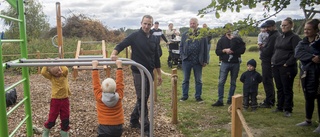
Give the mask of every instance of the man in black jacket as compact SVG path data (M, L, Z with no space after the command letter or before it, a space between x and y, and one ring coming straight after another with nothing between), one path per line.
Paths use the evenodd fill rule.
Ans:
M269 35L269 36L266 43L261 49L260 55L262 70L262 75L263 79L262 80L266 96L265 100L260 105L261 108L270 108L275 105L275 92L272 73L271 59L274 52L274 47L276 39L280 34L276 28L276 24L274 20L268 20L260 26L262 27L260 28L265 28Z
M158 53L158 47L155 36L152 33L151 28L153 25L153 17L149 15L145 15L142 19L141 24L141 29L131 34L115 47L110 57L114 61L118 59L117 54L127 47L131 45L132 52L131 59L136 62L144 66L150 73L153 77L153 70L156 69L158 76L158 86L162 83L161 71L160 66L160 59ZM132 65L131 67L137 99L135 107L131 115L130 122L130 126L133 128L140 128L139 120L141 113L141 93L142 89L141 84L141 75L138 68ZM150 87L148 78L146 76L145 85L145 105L146 110L144 116L144 124L144 129L145 134L149 134L149 130L148 107L147 105L150 92L149 94Z
M243 41L240 37L234 38L232 38L231 32L232 28L232 24L226 24L224 28L226 29L227 33L220 38L217 44L215 52L217 56L221 57L222 62L220 68L219 74L218 93L218 101L211 105L214 107L218 106L222 106L224 105L223 101L224 95L224 88L227 78L229 71L231 76L230 82L230 86L229 93L227 100L227 104L231 105L231 99L234 94L236 87L236 82L238 75L240 67L241 55L245 52L246 46L245 48L245 44ZM231 46L234 41L236 41L237 45L234 46L240 46L235 50L231 50ZM233 55L233 58L229 60L229 55Z

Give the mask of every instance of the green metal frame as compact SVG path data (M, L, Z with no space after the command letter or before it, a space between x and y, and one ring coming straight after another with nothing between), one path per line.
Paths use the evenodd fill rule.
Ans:
M0 68L0 75L0 89L0 137L3 137L14 136L15 132L25 123L26 123L27 131L27 136L29 137L33 136L32 120L31 103L30 96L29 75L29 71L28 67L22 67L22 80L19 81L13 84L9 87L5 89L4 86L5 85L4 78L4 68L5 70L7 64L3 63L2 50L2 45L3 43L12 42L19 42L20 46L21 58L28 58L27 44L26 25L24 2L23 0L6 0L10 5L18 11L18 14L17 18L9 17L4 15L0 15L1 18L9 19L9 20L18 22L19 24L20 35L20 39L11 39L1 40L0 38L0 63L2 64ZM23 85L24 92L24 96L22 100L13 107L9 112L4 111L2 110L6 110L6 108L5 93L19 84L22 83ZM25 117L23 119L13 131L9 135L8 123L7 116L13 111L19 107L21 105L24 104L25 113Z

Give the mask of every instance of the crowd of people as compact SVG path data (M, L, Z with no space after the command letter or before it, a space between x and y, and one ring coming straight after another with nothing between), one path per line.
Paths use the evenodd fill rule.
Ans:
M318 118L320 119L320 60L319 56L320 52L320 40L319 35L320 21L316 18L305 23L304 32L305 37L302 39L296 34L293 31L294 24L292 19L289 17L280 22L281 32L277 30L276 23L274 20L267 20L260 27L261 32L258 36L258 45L261 63L261 74L256 70L257 64L256 59L251 59L246 62L247 70L241 74L240 80L243 84L243 107L245 111L249 111L249 106L253 112L260 108L271 108L276 105L276 108L272 112L277 113L282 112L285 117L291 117L294 105L293 94L293 84L299 68L305 100L305 110L306 116L305 121L297 124L297 126L311 126L313 121L311 121L315 105L315 99L317 103ZM162 56L162 50L160 45L161 37L168 46L178 43L172 42L175 37L180 36L179 30L174 29L172 23L168 24L168 28L165 32L159 28L159 22L154 22L153 16L146 15L142 17L140 29L126 37L123 41L116 45L110 56L111 60L116 61L116 81L110 78L100 81L99 73L97 68L99 61L92 61L93 92L96 101L98 122L97 133L99 137L113 136L114 137L120 137L123 131L124 117L122 105L122 100L124 96L124 88L122 66L121 60L118 60L118 54L127 47L131 45L132 51L131 59L136 62L144 66L150 73L154 79L153 72L156 69L158 85L161 85L162 81L160 56ZM189 23L190 30L181 34L181 40L178 44L182 63L183 79L181 87L182 95L180 99L181 103L189 99L191 70L193 70L194 76L195 91L194 97L196 102L203 103L202 92L202 69L209 64L211 43L212 36L208 36L197 39L192 39L192 37L198 37L200 32L199 23L198 18L190 18ZM232 97L235 93L238 75L242 61L241 56L246 50L246 43L233 28L231 23L227 23L224 28L224 33L217 42L215 53L221 62L219 73L218 92L218 99L211 105L214 107L224 106L224 91L226 81L230 71L230 85L226 104L232 105ZM44 124L43 137L49 136L50 130L55 124L56 119L60 114L61 124L61 130L60 134L64 137L68 136L70 108L68 97L71 95L68 84L68 68L64 66L56 66L54 67L43 67L41 73L46 78L50 80L52 84L52 93L49 112L48 119ZM140 128L140 122L144 123L144 134L149 135L148 99L150 95L150 87L148 79L145 74L144 88L145 94L145 103L141 104L142 78L139 70L136 66L131 66L134 83L136 98L136 102L130 117L130 128ZM265 95L265 99L259 104L257 100L259 82L263 84ZM140 121L142 104L146 108L144 115L144 121ZM313 132L320 133L320 124ZM203 24L203 28L208 29L207 24ZM172 58L169 56L168 61Z

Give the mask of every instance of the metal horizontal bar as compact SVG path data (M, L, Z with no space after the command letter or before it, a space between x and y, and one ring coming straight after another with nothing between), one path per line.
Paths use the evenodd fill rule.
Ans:
M12 137L18 130L22 125L24 122L25 124L25 122L29 117L29 115L27 115L19 124L15 129L12 133L11 131L10 137Z
M16 42L23 42L23 39L2 39L1 42L3 43Z
M34 63L15 63L7 62L7 67L28 67L45 66L91 66L92 64L92 62L54 62L48 63L50 62ZM100 65L115 65L115 61L105 61L101 62L101 61L97 64ZM133 61L123 61L122 64L127 65L135 65L142 66L142 65L137 63Z
M112 61L111 58L87 58L79 59L69 58L67 59L20 59L20 62L23 63L29 63L44 62L90 62L94 60L103 61ZM119 60L126 61L131 61L131 59L123 58L119 58Z
M3 15L0 14L0 17L5 19L14 20L12 21L22 22L22 20L15 18L9 16Z
M24 103L25 100L29 98L28 97L24 97L26 98L22 98L24 99L22 100L12 108L11 107L10 111L7 112L7 116L9 116L10 112L11 113L16 109L23 103Z
M6 88L5 89L6 92L15 87L26 80L26 78L23 79L17 82Z

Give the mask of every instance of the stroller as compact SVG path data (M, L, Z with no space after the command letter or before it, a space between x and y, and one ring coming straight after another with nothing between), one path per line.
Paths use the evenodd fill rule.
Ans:
M177 65L177 68L181 68L182 66L182 61L180 57L179 48L180 38L181 37L178 36L174 37L168 47L169 53L168 59L167 63L168 61L168 65L171 69L173 66L173 65Z

